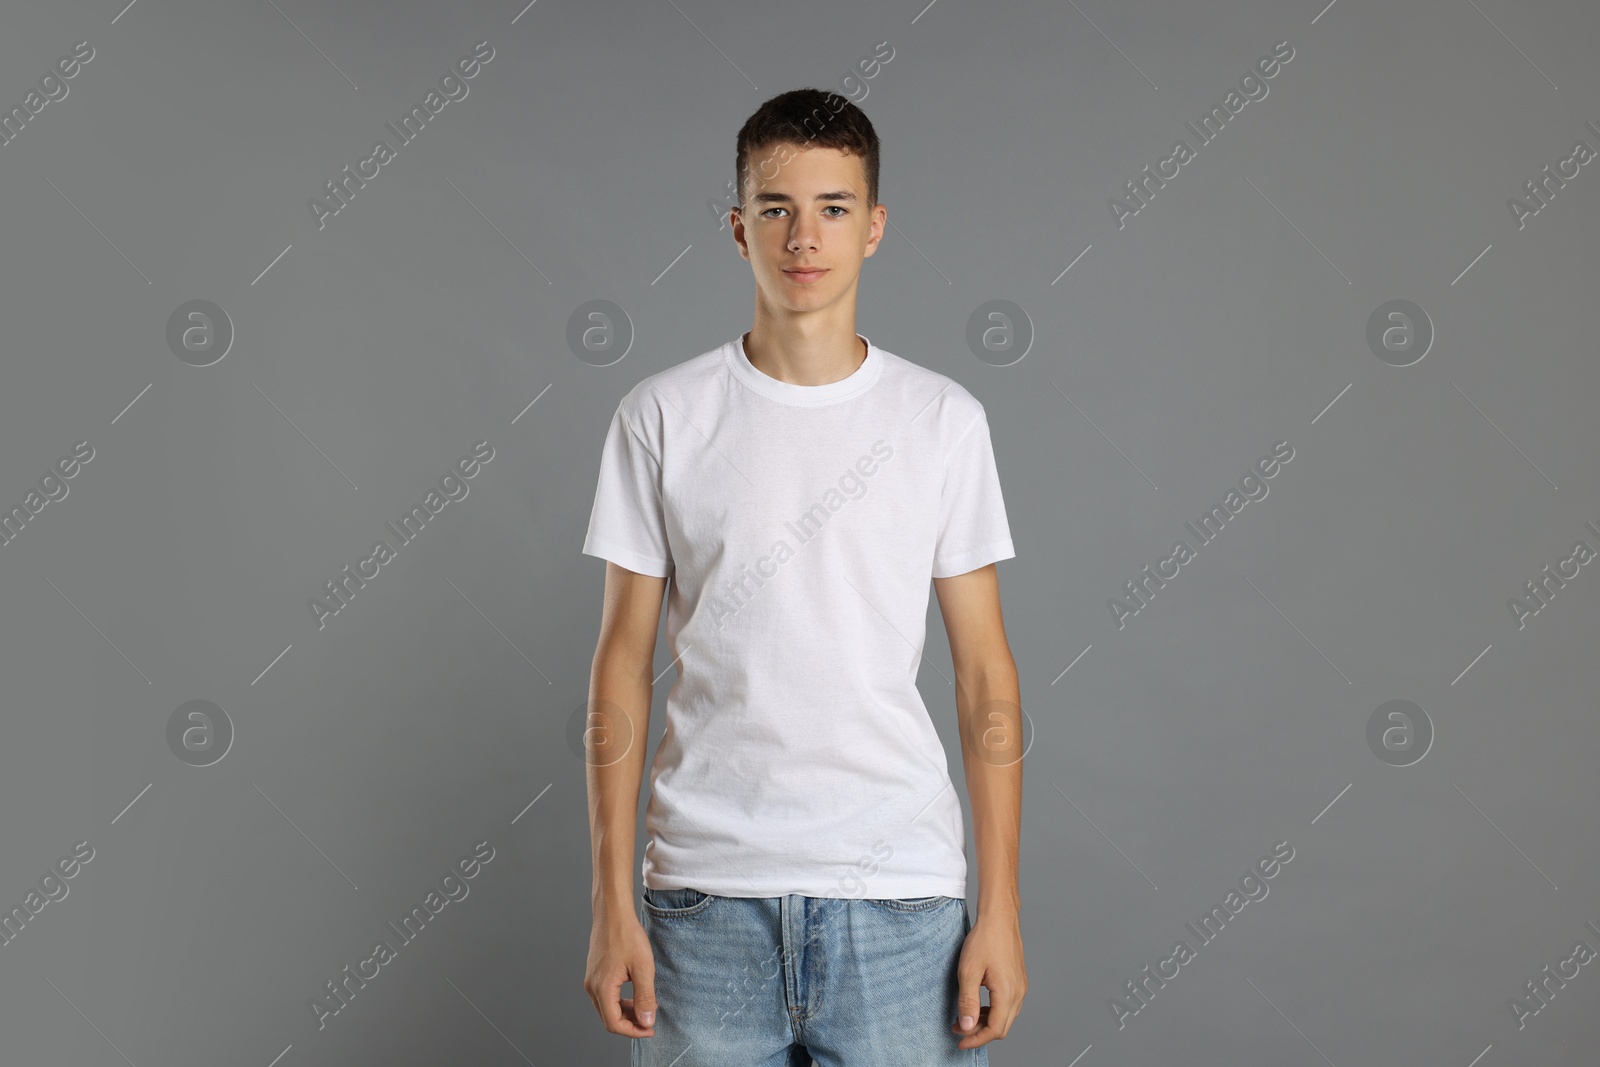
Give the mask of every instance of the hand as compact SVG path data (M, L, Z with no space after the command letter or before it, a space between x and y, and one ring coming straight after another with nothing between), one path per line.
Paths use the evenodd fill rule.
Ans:
M957 1045L961 1050L976 1048L1006 1037L1018 1014L1027 990L1027 981L1019 918L1014 914L998 916L981 914L965 938L958 965L958 1019L950 1028L963 1039ZM990 1005L981 1007L979 985L989 989ZM972 1019L971 1025L962 1027L964 1018Z
M584 985L608 1031L631 1038L654 1037L654 1016L657 1006L654 990L654 959L648 937L637 916L629 912L621 916L607 917L597 916L593 924ZM633 982L634 998L622 998L619 991L626 981Z

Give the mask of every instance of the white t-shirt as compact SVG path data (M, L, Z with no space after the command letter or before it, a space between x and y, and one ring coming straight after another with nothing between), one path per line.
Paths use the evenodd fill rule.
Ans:
M966 894L963 816L944 750L916 686L932 578L960 574L1015 555L983 405L956 381L870 344L864 362L845 379L813 387L780 382L747 361L742 337L641 380L619 403L604 444L598 484L583 551L645 575L670 575L666 635L679 672L666 701L666 730L652 765L643 884L744 898L787 895L896 898Z

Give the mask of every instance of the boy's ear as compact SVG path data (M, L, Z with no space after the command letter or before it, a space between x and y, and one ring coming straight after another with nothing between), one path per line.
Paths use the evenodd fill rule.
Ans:
M881 203L874 205L872 216L872 230L864 251L864 258L871 257L875 252L883 236L886 224L886 208Z
M736 208L730 208L729 220L733 238L742 258L749 260L748 246L744 234L743 221Z

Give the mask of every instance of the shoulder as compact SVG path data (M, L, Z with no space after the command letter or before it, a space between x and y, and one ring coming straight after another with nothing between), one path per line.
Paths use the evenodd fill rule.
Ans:
M986 421L985 407L973 393L952 377L880 348L884 363L883 373L892 392L907 403L910 418L919 424L928 423L936 428L938 437L951 444L964 437L966 432Z
M725 345L719 346L644 377L633 386L619 401L619 413L637 432L656 439L665 421L664 415L673 410L674 397L683 398L702 393L701 387L726 370Z

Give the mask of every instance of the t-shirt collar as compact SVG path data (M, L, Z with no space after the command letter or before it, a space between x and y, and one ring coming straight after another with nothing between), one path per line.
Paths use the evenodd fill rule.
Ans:
M867 344L867 355L861 365L845 378L827 384L808 386L783 382L760 371L751 364L744 350L743 333L724 346L724 353L729 366L736 377L759 393L779 402L795 406L812 407L830 404L854 397L869 388L879 377L883 364L883 354L863 335L856 335Z

